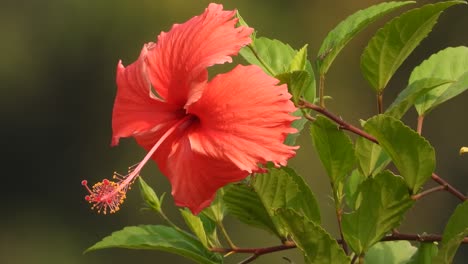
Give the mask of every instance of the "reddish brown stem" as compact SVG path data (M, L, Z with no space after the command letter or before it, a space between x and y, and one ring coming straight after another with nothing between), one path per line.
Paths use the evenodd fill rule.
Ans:
M311 109L324 115L339 125L341 129L345 129L369 140L377 144L379 144L376 138L362 130L346 122L339 117L331 113L325 109L321 107L303 100L298 103L300 107ZM467 197L447 182L437 175L438 174L432 173L432 179L439 184L443 186L445 190L458 198L462 201L466 201ZM418 124L419 127L419 121Z
M462 201L466 201L467 199L468 198L464 195L458 190L451 185L435 173L432 173L432 179L439 184L446 187L447 192L448 192L460 199Z
M326 109L314 104L308 102L304 100L301 100L299 104L300 107L311 109L324 115L339 125L341 129L347 130L367 139L377 144L378 144L378 142L374 137L362 130L346 122L339 117L335 115L327 110Z
M378 93L377 96L378 112L380 114L384 113L383 112L383 95L382 93Z
M417 127L417 132L420 136L422 133L422 129L424 120L424 116L422 115L420 116L418 116Z
M422 192L412 196L411 198L414 200L418 200L425 196L438 191L445 190L447 189L447 185L440 185L435 187Z

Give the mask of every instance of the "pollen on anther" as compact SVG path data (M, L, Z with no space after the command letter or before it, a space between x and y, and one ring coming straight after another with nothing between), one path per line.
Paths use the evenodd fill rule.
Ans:
M128 190L128 186L123 186L124 182L116 182L105 179L93 185L92 188L89 188L86 180L82 181L82 185L86 188L89 193L90 194L85 196L85 200L94 205L90 208L97 210L98 214L99 213L107 214L107 212L114 213L120 209L120 206L124 201L126 197L126 191Z

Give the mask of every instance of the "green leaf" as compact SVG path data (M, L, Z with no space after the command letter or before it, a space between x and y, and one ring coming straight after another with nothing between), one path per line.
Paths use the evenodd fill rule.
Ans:
M287 71L288 72L301 71L306 69L306 63L308 62L307 57L307 49L308 45L306 44L298 51L292 59L290 63L289 68Z
M323 116L318 115L316 119L311 126L311 134L313 143L321 161L324 166L331 181L334 186L344 178L351 170L355 164L356 160L353 144L348 136L343 131L339 129L337 125Z
M406 264L416 252L417 248L411 245L411 243L407 241L388 241L386 242L380 242L371 247L365 255L364 263L368 263L389 264Z
M181 214L183 217L185 222L190 229L199 239L202 244L207 248L208 248L208 239L205 231L203 225L203 223L199 217L194 215L187 209L180 209Z
M297 53L292 47L277 40L272 40L264 37L260 37L255 39L252 44L241 49L240 54L248 63L260 66L264 71L272 76L275 76L281 73L287 72L290 66L289 66L292 61Z
M415 68L411 74L409 81L410 84L414 82L432 78L437 79L446 80L450 82L434 89L425 94L416 101L416 108L420 116L421 115L425 115L438 105L458 95L468 89L468 47L460 46L461 47L447 48L434 54Z
M237 26L242 26L249 27L245 20L243 18L240 14L238 10L236 13L236 17L238 20ZM252 42L254 42L256 38L256 31L254 31L251 35Z
M437 79L431 78L427 78L415 81L410 84L402 91L400 93L396 99L387 109L385 113L386 114L398 119L401 119L404 115L416 101L416 100L424 95L433 89L445 84L452 83L448 80Z
M408 263L409 264L433 264L432 259L436 254L437 256L438 248L436 243L424 242L425 243L420 243L418 250L412 257Z
M142 225L127 227L119 231L113 233L88 249L84 252L107 248L121 248L136 249L159 250L168 252L180 255L190 259L198 263L209 264L223 263L223 259L221 255L208 251L200 242L190 235L179 231L171 227L156 225Z
M229 214L234 216L241 221L249 225L263 229L270 232L276 236L281 237L275 225L258 195L253 188L240 184L235 184L226 189L223 199Z
M141 178L143 177L138 177L138 179L140 190L141 195L145 202L149 207L157 212L161 212L161 203L163 199L164 195L164 193L160 200L156 194L154 190Z
M216 223L219 223L223 221L226 211L226 209L223 200L224 193L224 189L219 189L217 192L216 197L209 207L206 208L201 212L209 218Z
M365 130L376 138L386 153L391 157L393 162L405 180L408 186L416 194L431 175L435 168L435 151L428 141L400 121L392 117L385 115L378 115L368 120L364 126Z
M407 1L403 2L386 2L378 4L357 12L348 17L337 25L333 30L328 33L321 46L317 58L317 62L320 75L325 75L334 60L346 44L355 36L367 26L386 14L398 8L411 3L416 3L413 1Z
M260 198L267 209L270 216L276 221L274 210L278 208L291 208L303 214L312 221L320 223L320 213L318 204L312 192L301 176L298 175L293 169L286 167L282 167L281 169L273 168L269 168L269 172L265 174L256 175L253 185Z
M276 208L291 208L301 212L315 222L320 222L320 214L317 202L313 194L302 178L293 170L285 167L284 167L280 169L274 168L270 168L268 173L256 175L252 180L252 186L248 187L243 185L234 185L233 188L229 188L224 197L229 212L235 216L244 223L264 229L276 235L281 239L285 239L287 236L286 230L282 227L275 213Z
M354 210L356 209L356 201L359 193L358 191L361 184L367 177L360 173L359 170L354 170L348 178L344 186L345 200L346 203L348 207Z
M411 10L392 20L376 33L376 34L370 41L364 51L361 58L361 69L364 75L376 92L381 93L395 72L410 54L429 33L437 21L442 11L451 6L456 4L467 3L463 1L447 1L434 4L429 4L419 8Z
M281 83L287 84L289 92L292 94L292 98L293 102L297 105L300 99L303 98L312 103L315 99L315 90L316 92L315 81L314 76L304 70L297 70L299 71L294 71L277 75L276 78L278 78Z
M303 113L300 108L293 113L291 114L294 116L300 117L300 119L297 119L293 121L291 125L292 127L297 129L299 131L296 133L292 134L288 134L285 140L284 144L291 146L294 146L298 137L299 137L300 133L303 129L305 125L308 121L307 119L303 117Z
M388 155L379 145L372 142L365 138L359 137L356 141L355 151L359 164L360 168L362 172L365 176L369 176L374 175L382 171L391 161L391 159Z
M409 195L407 188L402 178L394 175L388 171L384 171L377 175L373 178L369 178L362 183L359 188L359 196L356 202L356 211L342 216L342 226L344 238L352 249L359 255L364 252L377 242L388 232L399 225L406 211L412 206L413 202Z
M435 263L441 263L448 264L452 263L454 257L460 244L465 237L468 236L468 201L465 202L457 206L454 212L450 218L444 230L442 241L440 245L440 249L437 256L433 259Z
M349 263L350 259L345 254L334 238L333 238L320 226L316 223L308 219L304 216L291 209L280 208L276 212L285 227L291 235L298 248L304 253L306 263L322 264L335 263Z

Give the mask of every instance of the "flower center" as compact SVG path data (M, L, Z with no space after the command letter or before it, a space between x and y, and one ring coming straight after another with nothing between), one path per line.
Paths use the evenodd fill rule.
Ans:
M115 172L112 178L117 181L112 181L105 179L95 184L90 188L86 180L83 180L81 183L90 194L85 196L85 198L89 203L93 204L91 208L96 210L100 213L107 214L107 211L114 213L120 209L120 206L124 201L126 197L126 193L131 187L131 186L136 179L142 169L159 147L177 128L184 130L195 122L199 122L198 117L191 115L187 115L167 130L144 157L142 161L135 165L130 167L127 175L122 175Z

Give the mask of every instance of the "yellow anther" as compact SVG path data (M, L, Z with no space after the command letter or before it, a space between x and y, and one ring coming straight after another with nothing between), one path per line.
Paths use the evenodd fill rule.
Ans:
M467 153L468 153L468 147L462 147L460 150L460 155Z

